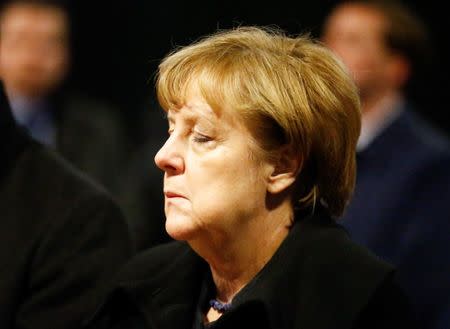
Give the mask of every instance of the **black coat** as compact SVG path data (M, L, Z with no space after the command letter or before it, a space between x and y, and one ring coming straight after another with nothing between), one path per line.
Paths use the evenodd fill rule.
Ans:
M414 328L412 315L404 295L394 283L394 269L363 248L350 241L345 231L326 215L324 211L318 211L322 214L297 221L288 236L263 270L233 298L233 307L216 322L213 328L303 329L361 328ZM151 249L134 258L124 269L117 279L117 284L86 328L93 329L145 329L192 329L202 283L209 267L186 243L172 242Z
M450 328L450 145L449 141L428 126L412 112L412 108L406 107L400 115L376 137L366 149L358 153L357 178L354 196L346 212L342 222L354 240L365 246L384 259L396 265L399 282L420 314L421 322L425 328Z
M2 89L0 88L0 305L0 328L43 329L63 329L78 328L87 315L91 314L109 279L132 253L127 225L121 211L107 192L52 151L34 141L15 125Z
M116 196L119 192L119 180L129 155L127 148L130 147L122 117L116 108L100 101L72 92L65 91L51 100L49 105L54 114L57 131L56 140L56 151L77 168L86 173L100 183Z

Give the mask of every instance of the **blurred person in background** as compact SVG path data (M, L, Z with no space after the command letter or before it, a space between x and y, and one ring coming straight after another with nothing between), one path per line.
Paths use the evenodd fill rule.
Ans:
M392 1L346 1L337 5L325 20L321 38L346 64L358 87L362 105L362 129L357 148L357 179L354 197L343 217L343 224L357 242L362 243L384 259L398 266L399 281L411 297L420 316L420 324L427 329L440 329L449 328L450 300L450 153L448 138L418 116L414 103L406 97L408 88L413 79L418 79L428 56L429 39L426 28L416 15L401 2Z
M133 251L127 224L123 214L108 192L57 154L54 150L32 139L23 127L19 126L13 118L2 84L0 84L0 262L0 329L77 329L94 310L116 270L132 255Z
M126 141L123 127L116 109L101 101L87 97L68 88L67 78L70 67L70 23L67 5L62 1L52 0L11 0L4 3L0 9L0 76L4 83L11 104L13 115L16 121L27 129L33 138L55 149L68 160L100 182L110 190L114 190L125 156Z

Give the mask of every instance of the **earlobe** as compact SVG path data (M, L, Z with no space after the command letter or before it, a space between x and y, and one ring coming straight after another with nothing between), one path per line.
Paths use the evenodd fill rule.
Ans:
M298 154L295 154L292 148L285 147L280 151L280 155L278 159L276 164L272 167L272 171L269 177L267 191L272 194L277 194L282 192L286 190L293 185L302 166L302 160Z

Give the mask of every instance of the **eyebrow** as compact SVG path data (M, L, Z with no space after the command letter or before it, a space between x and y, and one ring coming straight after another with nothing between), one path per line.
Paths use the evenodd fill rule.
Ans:
M196 123L201 120L204 121L208 122L208 124L215 125L215 123L209 116L201 115L200 115L196 113L186 113L186 112L182 114L183 118L184 121L190 124L195 123ZM175 122L174 115L170 113L174 111L175 111L179 113L182 111L178 110L172 110L171 112L170 109L167 113L167 118L170 124ZM215 112L210 112L213 113Z

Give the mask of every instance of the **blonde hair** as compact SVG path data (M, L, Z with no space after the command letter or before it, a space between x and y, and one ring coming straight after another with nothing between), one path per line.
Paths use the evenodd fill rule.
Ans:
M240 115L253 134L263 154L270 158L280 146L288 145L302 161L302 167L295 183L295 198L301 207L314 207L316 200L321 200L327 207L332 216L339 217L343 212L351 196L355 181L355 149L360 130L360 106L356 88L343 66L330 51L308 36L289 37L283 32L273 28L251 27L240 27L229 30L217 32L186 47L178 49L167 56L160 64L156 84L158 100L165 110L182 106L192 87L197 88L205 100L216 112L228 108Z

